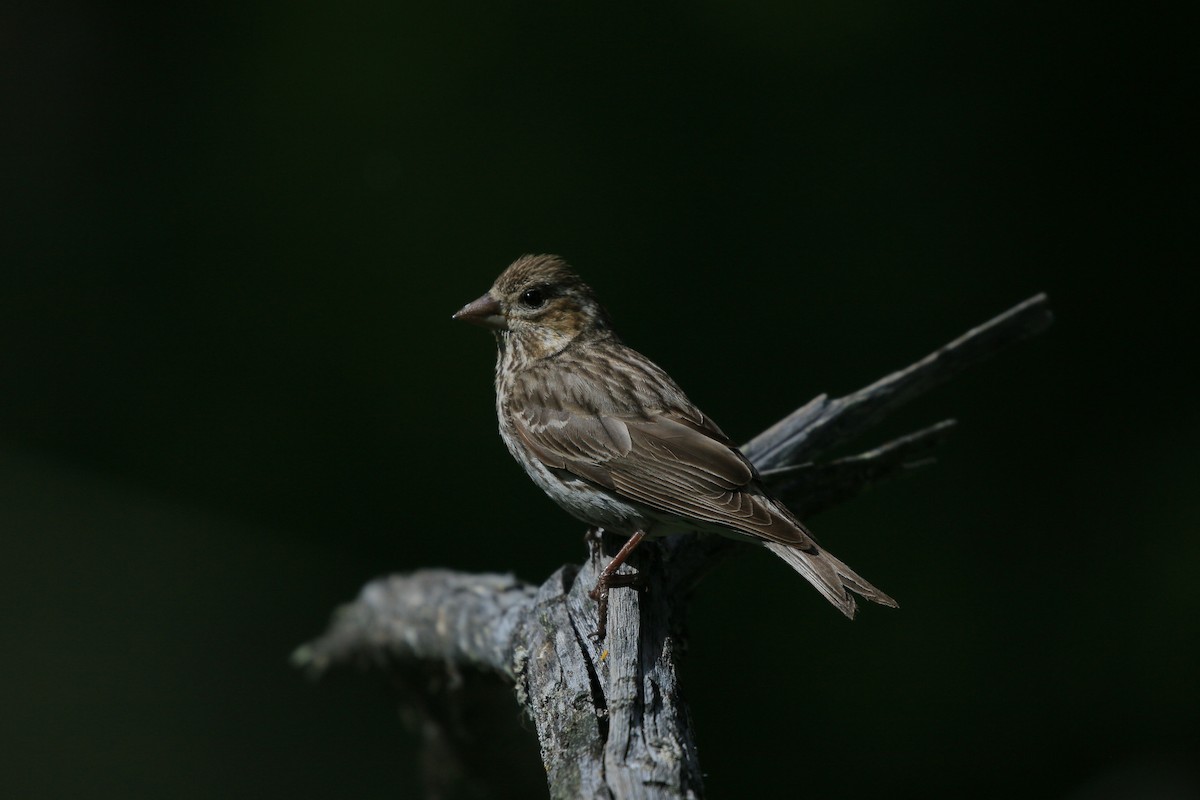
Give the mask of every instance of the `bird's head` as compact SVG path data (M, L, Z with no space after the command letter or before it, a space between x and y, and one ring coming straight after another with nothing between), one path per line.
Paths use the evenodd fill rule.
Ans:
M606 313L591 289L560 257L552 255L524 255L512 263L497 279L489 291L454 314L452 318L495 330L500 340L516 338L531 357L538 358L556 354L581 336L611 335L611 327Z

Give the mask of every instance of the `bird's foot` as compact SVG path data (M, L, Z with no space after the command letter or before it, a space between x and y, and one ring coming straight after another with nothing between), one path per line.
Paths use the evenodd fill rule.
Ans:
M640 579L638 574L618 575L617 571L645 536L645 531L639 530L633 533L599 575L595 586L588 595L598 603L598 629L591 635L594 640L599 641L605 638L606 631L609 590L614 587L637 586Z
M606 590L597 596L595 590L588 594L594 598L597 603L597 628L589 634L589 638L596 644L602 643L606 637L607 628L608 606L608 593Z
M631 587L639 591L646 591L650 585L648 579L640 573L630 573L614 574L606 577L602 575L594 587L589 593L589 597L594 600L599 601L603 595L606 595L609 589L616 588Z
M592 640L599 643L605 639L606 633L610 590L614 588L630 587L640 591L648 590L649 584L647 578L640 573L624 573L622 574L601 574L595 586L589 593L589 597L597 602L597 610L598 622L597 629L589 635Z

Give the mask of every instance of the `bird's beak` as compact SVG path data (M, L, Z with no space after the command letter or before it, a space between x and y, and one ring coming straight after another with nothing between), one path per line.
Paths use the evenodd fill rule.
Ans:
M453 315L452 319L468 322L483 327L495 330L506 330L508 326L507 318L502 314L499 301L493 298L490 294L486 294L465 306Z

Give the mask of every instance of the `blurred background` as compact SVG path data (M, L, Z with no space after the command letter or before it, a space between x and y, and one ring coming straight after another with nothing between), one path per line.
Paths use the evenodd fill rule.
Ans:
M703 2L695 4L367 3L14 3L0 9L0 152L0 631L0 795L7 797L406 797L419 791L416 741L379 676L348 671L313 685L286 662L368 578L430 566L508 572L534 582L584 555L580 528L542 496L510 459L494 430L491 337L448 320L520 252L561 252L595 285L626 340L660 362L734 438L745 440L818 392L846 393L900 367L1039 290L1052 296L1056 326L923 399L859 443L863 447L952 415L962 423L935 465L810 521L829 548L902 603L900 612L869 608L850 625L779 561L752 550L713 573L694 598L685 680L711 797L1197 798L1200 745L1200 537L1195 299L1180 280L1195 257L1194 141L1183 130L1195 42L1177 4L1104 9L1052 3Z

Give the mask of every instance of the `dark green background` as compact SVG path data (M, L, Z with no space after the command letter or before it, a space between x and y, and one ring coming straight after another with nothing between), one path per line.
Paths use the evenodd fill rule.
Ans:
M1059 318L1051 331L919 402L861 444L954 415L963 423L935 466L812 521L830 548L901 602L900 612L869 608L850 625L778 561L752 551L713 574L694 600L686 681L712 797L1199 797L1200 626L1195 297L1181 281L1195 266L1194 142L1181 126L1197 104L1185 82L1196 40L1176 7L981 3L416 3L8 4L2 12L0 331L0 795L7 797L405 797L417 790L415 743L378 678L347 673L311 686L285 659L371 576L429 566L514 573L534 582L583 554L580 529L527 482L494 434L490 337L448 319L523 251L562 252L600 291L626 339L659 361L731 435L744 440L817 392L844 393L899 367L1036 291L1049 291Z

